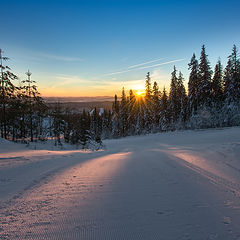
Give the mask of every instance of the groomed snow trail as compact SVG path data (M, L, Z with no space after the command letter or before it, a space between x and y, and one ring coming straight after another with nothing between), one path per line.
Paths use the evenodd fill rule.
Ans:
M211 240L215 239L226 240L240 240L240 127L221 130L191 131L159 134L105 141L106 150L99 152L47 152L44 156L43 152L21 152L0 154L0 158L6 162L0 166L0 239L61 239L106 240L121 239L142 240L172 240L176 239ZM8 157L10 162L6 165Z

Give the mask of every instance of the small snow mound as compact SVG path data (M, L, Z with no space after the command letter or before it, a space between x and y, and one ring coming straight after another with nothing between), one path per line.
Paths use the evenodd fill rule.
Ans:
M11 152L23 149L25 148L25 145L21 144L18 144L8 140L1 138L0 139L0 154L2 153Z
M1 138L0 139L0 144L2 144L11 143L11 142L5 139Z

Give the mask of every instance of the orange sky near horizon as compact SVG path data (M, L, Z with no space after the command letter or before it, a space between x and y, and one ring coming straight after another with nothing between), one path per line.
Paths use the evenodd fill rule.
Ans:
M80 82L74 81L72 82L68 80L62 82L60 81L46 81L40 78L37 83L38 89L42 97L99 97L97 96L103 97L105 96L114 97L116 93L119 98L122 93L122 88L124 87L126 95L129 96L130 89L133 90L134 94L137 94L137 92L145 92L145 79L124 81L115 82L113 81L109 81L105 83L99 82L84 81ZM167 92L169 91L170 80L166 77L165 80L157 81L158 79L152 78L152 86L155 79L159 85L159 89L162 93L164 86Z
M38 89L41 94L41 96L46 97L87 97L106 96L112 96L113 98L116 93L120 98L122 91L123 86L124 88L127 96L129 95L129 91L131 88L136 95L138 91L143 92L144 92L144 81L141 81L141 83L135 84L127 82L124 83L122 82L114 84L114 87L110 82L109 86L103 85L105 86L84 86L86 85L78 86L71 86L73 85L65 86L57 86L48 87L39 85Z

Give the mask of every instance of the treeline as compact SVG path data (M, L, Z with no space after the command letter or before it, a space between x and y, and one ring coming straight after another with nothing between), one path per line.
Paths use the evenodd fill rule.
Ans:
M130 90L128 96L123 88L120 100L115 94L115 100L111 111L94 109L90 112L84 110L80 112L66 108L62 108L60 103L56 103L54 107L49 107L40 96L35 82L31 78L31 74L28 70L26 80L20 81L17 77L6 64L8 58L4 56L0 49L0 67L1 71L0 80L0 137L15 141L28 141L45 140L49 138L54 138L57 145L61 145L63 141L73 144L79 144L84 148L89 146L90 143L100 147L101 139L122 137L130 135L134 135L181 129L189 129L234 126L240 124L240 61L235 44L228 59L227 65L224 69L219 59L213 71L212 70L203 44L199 61L194 53L188 65L190 72L187 92L183 83L184 79L182 73L174 67L171 77L170 89L168 94L165 88L161 91L158 86L157 82L152 83L150 73L146 74L145 89L145 96L136 96L132 90ZM15 83L19 80L19 84Z
M116 95L113 110L112 128L113 126L112 136L122 136L146 133L172 130L183 129L210 128L233 126L240 125L240 61L237 49L234 44L232 52L228 58L227 66L223 69L220 59L216 64L213 72L203 44L199 61L194 53L188 65L190 72L187 92L183 83L184 79L181 71L177 71L175 65L171 77L171 81L169 95L165 88L160 92L157 82L151 83L150 73L147 74L145 84L145 96L141 98L135 96L131 89L127 98L123 87L120 103L118 102Z
M6 64L9 59L8 57L3 56L3 52L0 48L0 130L0 137L10 140L27 143L40 140L42 141L53 138L56 145L62 145L62 141L82 146L83 148L88 147L89 143L94 144L97 149L101 143L101 133L99 132L100 128L94 125L98 122L96 114L95 112L91 117L89 112L78 112L67 109L63 109L59 103L55 103L54 107L49 107L41 97L37 89L36 82L31 79L31 74L28 70L26 74L26 79L21 81L11 70L9 66Z
M1 72L0 79L0 133L2 138L9 139L15 141L19 139L23 140L28 139L31 141L36 137L40 139L43 135L43 117L46 111L46 107L41 97L40 96L34 81L30 79L31 74L28 70L26 80L20 81L18 78L11 70L9 66L4 63L9 59L4 56L2 51L0 48L0 68ZM14 84L18 79L19 81L18 87Z

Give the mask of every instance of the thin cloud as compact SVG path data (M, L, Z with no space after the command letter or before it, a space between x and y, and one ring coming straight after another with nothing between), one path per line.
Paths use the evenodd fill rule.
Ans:
M133 71L134 70L138 70L136 69L130 69L132 70L127 70L115 72L109 73L104 75L106 76L110 76L119 74Z
M84 79L77 76L71 75L59 75L51 77L55 80L53 85L51 87L55 88L56 87L65 87L70 86L74 84L76 85L77 84L83 84L87 82L88 81Z
M74 57L64 56L50 54L44 53L39 53L39 57L51 59L55 60L64 61L70 62L75 61L83 61L83 59Z
M163 58L159 58L161 59L158 59L146 62L134 65L128 67L128 69L130 69L134 68L148 64L162 60L163 60Z
M172 60L167 62L156 64L148 66L140 67L136 68L132 68L128 70L119 71L106 74L103 76L109 76L125 73L130 72L132 71L145 69L150 68L156 67L169 64L182 61L186 60L184 59L175 59L177 60Z
M176 59L178 60L174 60L162 63L149 66L147 66L139 68L137 69L143 69L155 67L164 65L176 62L184 61L186 59Z

